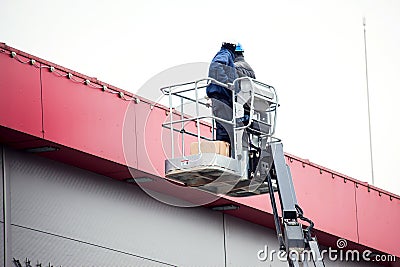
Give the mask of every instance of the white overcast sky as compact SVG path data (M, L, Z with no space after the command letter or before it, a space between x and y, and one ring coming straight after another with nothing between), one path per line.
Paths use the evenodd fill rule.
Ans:
M400 0L266 0L226 1L204 0L193 1L117 0L110 1L90 0L71 1L37 0L0 0L0 41L26 52L109 83L128 91L135 92L149 79L163 70L182 64L196 62L209 62L220 47L221 42L227 38L239 40L244 47L246 59L253 67L259 80L272 85L279 91L280 105L276 135L283 139L285 151L360 180L371 183L371 175L363 32L362 17L366 16L368 63L375 186L400 195L399 163L400 144L399 107L400 93Z

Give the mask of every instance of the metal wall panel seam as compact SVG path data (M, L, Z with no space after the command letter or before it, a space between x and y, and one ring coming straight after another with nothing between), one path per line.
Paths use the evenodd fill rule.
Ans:
M226 246L227 248L226 243L226 227L225 223L226 225L225 218L225 213L222 212L222 218L223 234L223 243L224 259L224 267L227 267L227 251Z
M42 72L43 68L42 67L42 63L39 63L40 69L39 68L40 82L40 94L41 110L41 114L42 132L42 136L43 140L45 138L44 123L44 113L43 92L43 87L42 76Z
M4 226L3 230L4 250L4 266L8 266L8 263L11 263L11 219L10 217L11 213L10 206L11 208L10 201L10 181L8 175L7 177L6 162L5 147L3 146L1 147L2 151L2 170L3 180L2 178L3 186L3 212Z
M356 183L354 183L354 190L355 194L354 192L355 201L356 223L357 239L357 243L360 243L359 226L358 215L358 211L357 196L357 192L358 184Z
M137 108L133 108L135 109L135 115L134 128L135 137L134 135L135 141L136 148L135 146L136 154L136 167L139 168L139 162L138 145L138 135L136 134L137 128L137 115L138 113L136 112ZM125 154L125 160L127 161L127 166L128 164L128 160L126 158L127 157ZM129 109L129 104L127 109L128 111ZM125 115L125 120L126 118L126 113ZM122 139L123 141L124 143L124 139ZM130 172L132 175L131 171ZM132 167L131 165L130 167ZM133 178L135 178L134 176ZM129 166L128 167L129 169Z
M1 152L1 174L3 189L3 193L2 197L3 203L2 207L3 225L3 229L2 233L3 237L3 252L2 250L3 256L3 265L6 266L6 255L5 251L6 247L6 237L5 239L6 233L6 227L4 214L6 209L5 210L4 193L4 180L5 176L4 157L4 146L2 145L0 146Z

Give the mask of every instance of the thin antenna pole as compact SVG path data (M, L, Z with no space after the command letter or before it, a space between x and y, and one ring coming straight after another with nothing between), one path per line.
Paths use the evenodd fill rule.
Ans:
M370 154L370 158L371 170L372 179L371 181L373 186L374 184L374 177L373 158L372 138L371 131L371 125L370 106L369 88L368 75L368 69L367 54L366 35L366 19L367 18L363 17L364 38L364 42L365 60L366 82L367 97L368 109L368 116L369 130L369 134Z

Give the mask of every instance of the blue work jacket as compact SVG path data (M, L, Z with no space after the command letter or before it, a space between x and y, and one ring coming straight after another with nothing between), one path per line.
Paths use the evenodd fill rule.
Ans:
M213 78L218 81L225 84L233 82L237 77L234 62L234 54L229 50L225 48L221 48L221 50L216 54L211 63L209 69L209 77ZM228 89L213 83L210 83L206 90L207 96L211 98L215 98L227 104L232 105L232 92Z

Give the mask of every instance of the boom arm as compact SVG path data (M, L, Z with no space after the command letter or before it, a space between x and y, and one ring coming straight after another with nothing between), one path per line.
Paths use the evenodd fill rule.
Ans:
M273 160L273 166L267 174L267 180L268 184L272 185L272 176L275 176L277 183L282 212L282 226L277 211L276 203L274 194L270 192L270 197L273 210L278 239L280 245L280 249L285 249L288 261L290 266L300 266L299 263L303 266L308 266L307 260L303 256L311 254L315 267L321 267L325 266L321 255L317 241L315 238L311 237L311 231L314 224L311 220L303 216L303 211L298 205L295 192L289 167L285 163L282 143L271 143L271 149ZM298 221L298 219L308 222L310 224L305 230ZM303 253L305 250L310 250L310 253ZM283 229L284 235L282 235L282 227Z

